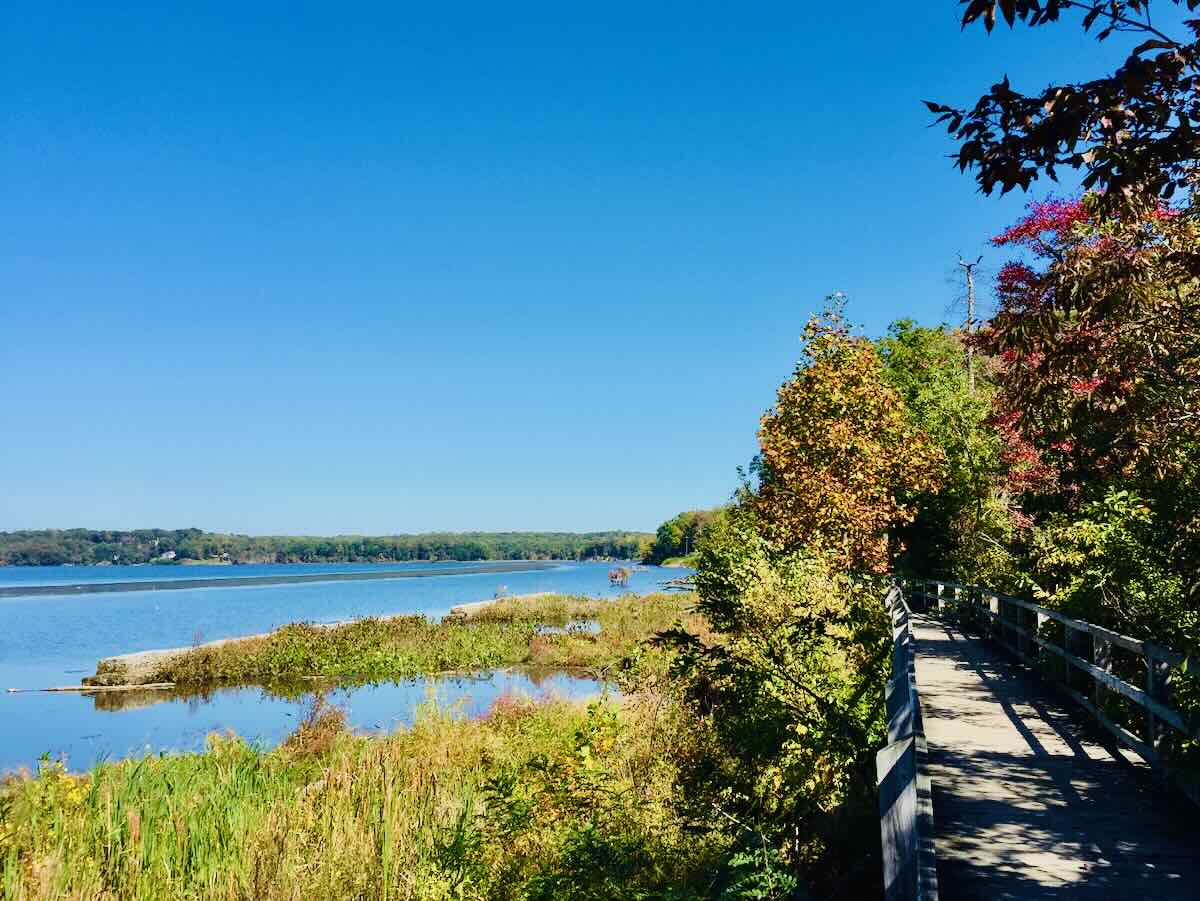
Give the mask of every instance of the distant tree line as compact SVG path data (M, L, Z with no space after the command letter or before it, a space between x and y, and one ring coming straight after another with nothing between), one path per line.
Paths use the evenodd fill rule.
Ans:
M504 532L429 533L412 535L307 537L299 536L251 536L205 532L199 529L142 529L127 531L71 529L0 532L0 565L125 564L196 561L219 559L245 563L374 562L468 560L642 558L653 540L650 534L618 531L583 533Z

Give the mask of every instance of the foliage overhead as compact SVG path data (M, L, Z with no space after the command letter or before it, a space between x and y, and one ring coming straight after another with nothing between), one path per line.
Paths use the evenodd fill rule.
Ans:
M963 0L963 28L980 21L990 33L999 16L1011 27L1019 22L1031 27L1053 26L1069 16L1102 41L1119 32L1142 37L1118 69L1086 82L1051 84L1039 93L1027 95L1013 89L1006 75L969 109L926 100L926 104L960 145L955 160L959 170L973 170L981 190L988 195L999 185L1003 194L1017 186L1025 190L1043 173L1054 181L1061 166L1084 171L1084 186L1124 199L1139 195L1170 197L1193 182L1200 153L1200 18L1184 19L1179 34L1171 35L1160 29L1151 15L1151 0ZM1170 0L1173 6L1195 12L1200 0Z

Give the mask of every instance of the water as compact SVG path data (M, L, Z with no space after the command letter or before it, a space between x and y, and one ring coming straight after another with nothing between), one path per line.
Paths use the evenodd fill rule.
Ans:
M76 684L104 657L139 650L187 646L196 642L261 632L295 621L331 622L371 615L419 613L438 618L458 603L491 598L500 588L511 594L550 591L612 597L623 592L607 584L608 563L564 563L545 570L501 574L485 572L394 580L209 587L178 590L0 598L0 687L38 688ZM146 751L196 749L209 731L231 729L246 738L272 744L292 730L303 703L265 696L260 689L229 689L202 701L175 698L143 707L74 694L0 693L0 771L32 764L41 753L67 754L70 767L83 769L100 758ZM600 691L596 683L563 675L537 684L524 674L497 673L490 679L424 680L353 689L344 698L351 724L361 729L406 722L432 680L443 702L463 701L468 712L477 712L499 694L511 689L537 694L546 685L570 698ZM179 566L0 568L0 587L91 582L360 571L372 569L371 565L319 565L218 567ZM627 591L648 592L686 570L650 568L633 572ZM429 568L429 563L413 563L395 565Z

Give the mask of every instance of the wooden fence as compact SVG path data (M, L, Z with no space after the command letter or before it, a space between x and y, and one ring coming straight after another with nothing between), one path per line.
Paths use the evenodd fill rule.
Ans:
M934 847L931 785L928 770L928 754L916 681L914 649L910 609L900 588L892 587L885 600L892 620L893 636L892 675L885 688L889 744L876 755L884 887L886 901L938 901L938 892Z
M1147 641L1135 639L1024 600L977 586L934 580L900 580L916 607L943 615L951 612L979 626L983 632L1015 657L1050 678L1120 742L1165 775L1182 776L1169 770L1170 746L1178 735L1200 740L1200 723L1171 704L1171 673L1195 677L1200 671L1200 661ZM1118 695L1137 707L1136 723L1123 716L1124 724L1111 717L1111 694ZM1193 778L1181 777L1175 781L1195 801L1200 804L1200 786ZM1141 686L1129 681L1140 668Z

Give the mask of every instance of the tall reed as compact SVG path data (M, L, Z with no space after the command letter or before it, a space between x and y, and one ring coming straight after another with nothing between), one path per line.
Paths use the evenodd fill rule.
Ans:
M600 701L589 706L506 697L485 719L467 720L428 701L412 727L387 738L365 738L338 731L331 743L296 741L266 753L235 738L213 736L204 754L152 757L106 764L80 777L46 761L34 777L11 777L0 788L0 881L7 899L111 898L164 899L425 899L525 897L564 897L562 886L611 884L625 897L699 883L722 843L719 836L685 836L671 811L672 764L650 737L656 726L636 702Z

